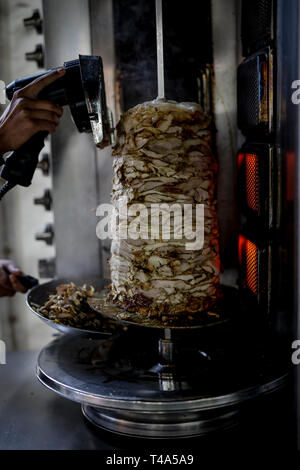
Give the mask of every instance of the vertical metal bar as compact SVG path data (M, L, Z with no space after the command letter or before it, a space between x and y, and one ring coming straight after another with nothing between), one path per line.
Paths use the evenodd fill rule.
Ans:
M296 159L295 184L296 188L295 200L295 222L294 237L296 265L296 272L294 284L295 296L295 303L294 312L296 321L295 336L298 336L294 339L300 339L300 242L299 238L300 230L300 133L299 129L300 119L300 105L298 105L296 110L297 114L293 127L296 143L295 149ZM297 72L297 76L292 79L300 79L300 62L299 58L300 48L300 10L298 1L294 0L292 7L292 15L294 15L296 19L294 25L296 32L296 41L291 49L295 54L294 60ZM296 403L296 411L295 415L296 419L296 428L297 450L300 450L300 378L300 366L294 368L296 377L296 384L294 392L294 399ZM287 23L287 28L289 28L291 24ZM286 2L283 7L286 8Z
M292 341L300 338L300 319L299 312L300 300L299 277L300 269L299 245L300 221L300 157L299 153L300 145L299 137L300 105L292 104L292 82L300 78L300 65L299 58L300 42L299 29L300 13L298 0L277 0L276 31L275 80L276 87L275 102L277 159L282 170L281 185L282 193L281 197L282 201L280 236L281 247L280 256L281 265L279 274L279 278L278 307L276 322L278 326L278 331L282 334L288 333L288 338ZM293 429L298 449L300 449L300 366L294 368L294 384L292 409L293 423ZM293 350L287 348L287 354L292 354Z
M92 48L92 54L102 56L104 73L107 104L114 114L114 118L115 124L120 117L117 113L116 106L116 71L115 58L114 25L113 0L90 0L90 21ZM109 203L113 176L112 165L111 148L109 147L104 149L99 153L96 161L98 178L98 204L105 203ZM110 257L110 251L111 239L101 240L101 270L103 277L109 279L110 275L108 261Z
M236 122L236 73L238 60L237 55L237 20L236 15L237 7L236 0L212 0L213 56L215 81L214 79L213 101L216 127L218 131L216 135L216 143L219 172L218 173L218 215L220 228L221 256L225 270L222 281L231 285L235 284L237 276L236 268L237 262L236 248L237 244L236 234L238 233L238 219L236 193L236 158L238 134Z
M163 19L162 4L162 0L156 0L156 26L157 48L157 66L158 88L158 99L165 99L164 73L164 60L163 37Z

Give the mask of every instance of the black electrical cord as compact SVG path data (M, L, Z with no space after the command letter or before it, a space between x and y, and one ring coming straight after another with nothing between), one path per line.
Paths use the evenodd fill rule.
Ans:
M5 194L16 186L16 184L8 181L1 187L0 192L0 202L5 195Z

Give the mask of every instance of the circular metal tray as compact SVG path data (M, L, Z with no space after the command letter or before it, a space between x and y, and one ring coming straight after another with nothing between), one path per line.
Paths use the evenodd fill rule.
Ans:
M120 342L120 338L130 334L129 331L119 336L98 340L90 340L79 336L73 339L67 336L56 339L42 350L38 358L37 375L40 382L50 389L64 397L82 404L84 414L90 421L98 426L110 431L138 437L157 438L179 438L199 435L231 425L241 403L281 388L287 379L286 367L281 364L272 365L267 358L272 352L267 349L257 350L255 359L252 352L241 361L238 354L235 361L226 353L223 359L207 363L204 367L195 362L182 371L176 379L178 387L170 391L165 391L162 385L163 378L149 367L154 352L150 349L148 353L148 362L143 360L144 369L131 361L139 361L139 354L146 349L143 340L137 346L130 335L125 342ZM95 352L99 354L100 360L94 362ZM126 358L131 347L133 353Z
M193 314L188 313L173 320L169 318L165 321L156 317L146 317L138 313L126 311L111 301L107 299L109 292L106 288L96 292L92 297L88 299L88 303L91 308L97 312L113 320L115 320L125 325L147 327L161 329L181 330L196 329L221 325L228 322L231 319L233 311L237 308L238 300L238 296L237 289L225 286L221 286L223 296L221 300L217 302L216 307L210 311L193 313Z
M41 320L47 325L65 334L74 334L83 336L96 337L109 336L114 332L110 330L107 324L107 329L99 330L82 329L62 324L64 323L58 323L47 318L37 311L35 305L39 305L41 306L48 300L49 296L56 293L56 287L61 284L70 283L70 279L57 279L43 284L37 285L29 291L26 297L26 302L31 311ZM77 285L92 285L96 288L102 288L105 281L97 280L71 280ZM105 326L105 318L102 319Z

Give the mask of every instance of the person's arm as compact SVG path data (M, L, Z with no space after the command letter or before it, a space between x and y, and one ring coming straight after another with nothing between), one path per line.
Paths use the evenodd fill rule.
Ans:
M14 263L10 260L0 260L0 297L6 296L10 297L14 296L16 292L26 293L27 289L19 282L16 276L22 274L22 271L14 265ZM7 274L5 268L11 273L12 274Z
M55 130L63 113L63 109L53 102L46 100L39 100L37 97L42 89L59 78L65 73L65 69L51 72L37 79L22 89L15 93L10 103L0 118L0 154L15 150L30 139L33 135L40 131L47 131L52 134ZM25 293L27 290L20 282L16 276L22 274L22 271L14 266L13 262L9 260L0 260L0 297L7 296L11 297L17 292ZM6 268L12 274L7 274Z
M39 131L48 131L51 135L55 130L63 113L62 107L48 100L38 100L38 95L43 88L58 79L66 72L63 68L59 70L51 72L37 79L25 87L14 94L10 103L0 118L0 154L17 149Z

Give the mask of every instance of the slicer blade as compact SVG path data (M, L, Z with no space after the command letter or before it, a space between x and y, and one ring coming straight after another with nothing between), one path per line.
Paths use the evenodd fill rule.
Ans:
M107 109L106 99L104 79L103 66L101 57L97 56L91 56L79 55L79 60L81 77L84 94L94 140L96 146L101 149L114 143L114 137L113 122L111 110Z

